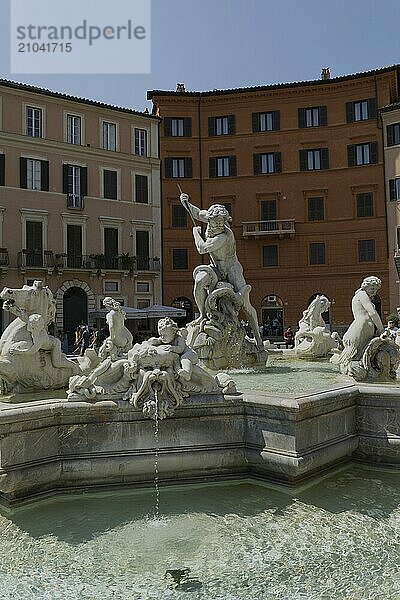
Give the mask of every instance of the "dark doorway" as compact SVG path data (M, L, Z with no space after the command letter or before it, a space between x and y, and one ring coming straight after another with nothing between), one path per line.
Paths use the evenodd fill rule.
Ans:
M70 287L65 293L63 299L63 309L64 331L68 336L68 342L70 351L73 347L75 338L75 331L78 325L87 324L88 320L87 294L80 288L76 287Z

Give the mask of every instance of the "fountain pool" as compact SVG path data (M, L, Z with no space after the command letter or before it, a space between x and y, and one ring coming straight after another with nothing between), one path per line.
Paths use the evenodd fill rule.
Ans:
M254 368L232 369L228 371L234 380L239 390L263 391L273 394L291 394L326 388L333 385L353 381L348 377L339 374L338 366L330 364L329 360L309 361L292 357L288 358L283 355L269 355L267 367Z
M373 470L353 465L295 491L248 482L163 488L160 497L161 518L157 522L148 511L155 503L154 491L61 498L0 515L0 598L5 599L63 599L142 600L194 598L198 600L338 600L397 599L400 595L400 480L398 473ZM176 586L166 571L190 569L189 575Z

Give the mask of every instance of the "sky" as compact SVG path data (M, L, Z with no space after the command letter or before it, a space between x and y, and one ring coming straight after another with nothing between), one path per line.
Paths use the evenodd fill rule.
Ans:
M151 39L151 73L147 75L25 75L11 74L9 66L9 3L14 0L0 0L0 77L140 110L150 106L145 94L149 89L175 89L177 81L184 83L187 90L205 90L319 79L322 67L329 67L332 77L378 68L400 62L400 0L152 0ZM119 1L113 0L111 6Z

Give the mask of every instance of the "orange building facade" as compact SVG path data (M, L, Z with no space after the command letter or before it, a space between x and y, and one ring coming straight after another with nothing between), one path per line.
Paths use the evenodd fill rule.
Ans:
M202 261L195 249L192 237L192 224L180 205L178 185L190 196L193 203L205 208L214 203L224 204L231 211L239 258L242 263L247 281L252 285L252 302L258 313L259 321L269 324L278 317L281 328L296 325L304 309L315 294L324 293L332 302L329 319L332 326L340 330L351 322L351 297L365 276L373 274L383 279L380 298L383 317L389 310L389 280L385 198L384 158L379 109L398 98L398 67L394 66L337 78L326 78L314 81L210 92L186 92L181 84L176 91L148 91L148 98L152 100L154 113L161 117L160 144L162 172L164 303L184 306L195 315L196 310L192 294L192 269Z

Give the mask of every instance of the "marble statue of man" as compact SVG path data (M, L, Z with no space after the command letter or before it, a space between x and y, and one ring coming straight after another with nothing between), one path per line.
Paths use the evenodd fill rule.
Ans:
M251 286L246 284L243 273L243 268L237 257L235 237L229 225L231 218L228 212L224 206L217 204L212 205L208 210L202 210L190 203L188 195L183 193L179 196L181 202L193 219L208 224L203 238L201 226L193 226L193 233L194 241L198 251L201 255L208 254L211 262L211 267L220 281L227 282L232 285L238 301L246 315L259 349L264 349L258 327L258 320L256 311L251 304L249 297ZM205 303L211 282L209 272L198 267L194 274L194 297L200 313L200 319L205 318Z

